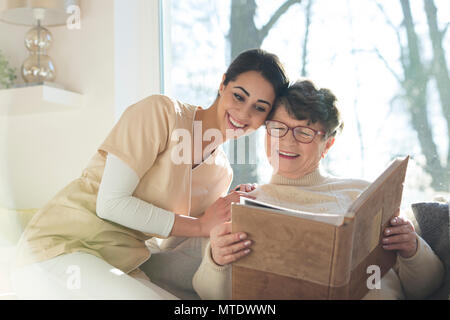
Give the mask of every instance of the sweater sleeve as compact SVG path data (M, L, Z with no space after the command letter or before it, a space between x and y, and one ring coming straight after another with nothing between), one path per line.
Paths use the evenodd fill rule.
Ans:
M208 240L205 250L202 261L194 276L192 281L193 287L202 300L231 300L231 265L219 266L212 260L210 243Z
M132 196L139 182L138 176L129 166L114 155L108 154L102 179L97 196L96 210L99 217L116 223L135 230L165 238L169 236L173 226L175 218L175 213L164 210L152 204Z
M398 254L399 268L399 275L405 295L407 299L422 299L433 293L441 285L444 275L444 268L442 263L427 243L419 236L417 236L418 242L418 248L416 254L409 258L403 258Z

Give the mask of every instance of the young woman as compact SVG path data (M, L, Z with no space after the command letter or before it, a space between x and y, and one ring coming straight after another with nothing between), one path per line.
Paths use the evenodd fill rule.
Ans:
M175 297L149 282L139 268L151 256L146 241L154 236L172 239L166 247L174 246L181 237L207 237L214 226L230 219L230 204L246 194L237 190L226 195L232 179L232 172L228 161L220 145L229 138L252 132L263 124L277 96L288 84L283 67L276 56L261 50L249 50L238 56L232 63L223 77L216 100L206 109L177 101L162 95L151 96L129 107L100 146L81 176L69 184L35 214L19 241L12 282L19 298L34 299L162 299Z
M248 194L269 203L289 203L289 206L305 212L345 214L346 210L359 195L368 186L369 182L353 179L345 179L329 176L320 168L320 163L334 143L336 135L343 127L335 97L328 89L317 89L311 81L301 81L291 85L286 94L282 96L266 122L266 150L269 161L274 168L274 173L269 184L258 187ZM382 241L384 250L392 250L398 253L398 270L390 269L381 280L381 289L369 291L364 299L402 299L407 298L422 299L438 288L442 280L444 272L443 264L424 240L417 235L411 222L403 217L393 218L390 226L385 229ZM231 295L231 263L251 253L251 241L245 233L231 233L231 223L226 222L211 230L210 244L206 246L204 258L193 280L194 288L202 299L229 299Z

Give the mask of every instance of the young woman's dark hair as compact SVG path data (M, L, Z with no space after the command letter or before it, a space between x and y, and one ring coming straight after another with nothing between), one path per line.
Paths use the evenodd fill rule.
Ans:
M227 85L230 81L234 81L241 74L248 71L255 71L260 72L263 77L272 84L276 95L277 96L284 92L289 83L285 70L278 57L261 49L252 49L243 52L237 56L227 69L225 76L224 85Z
M313 123L319 122L323 125L327 134L326 137L333 136L343 130L344 123L343 123L340 112L336 105L337 99L333 93L328 89L324 88L318 89L311 80L298 81L290 85L286 91L278 98L267 119L270 120L279 106L283 105L291 116L299 120L309 120Z

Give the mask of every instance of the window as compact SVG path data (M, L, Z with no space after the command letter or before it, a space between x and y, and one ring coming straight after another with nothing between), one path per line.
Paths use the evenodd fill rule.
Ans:
M185 102L208 107L214 100L221 78L233 56L238 50L258 46L278 55L285 66L292 81L304 76L314 80L318 86L331 89L337 97L344 116L345 128L328 155L322 162L327 171L338 176L374 180L396 156L411 156L405 187L403 204L405 208L418 201L431 201L438 193L448 194L450 183L449 137L450 115L445 116L443 91L438 89L445 80L432 70L430 62L436 54L431 43L433 35L430 26L433 22L427 19L427 9L422 1L410 1L411 9L403 8L399 1L350 0L345 1L315 0L294 1L288 0L267 1L259 0L195 0L165 1L165 70L165 93ZM257 170L248 182L266 183L272 173L263 152L264 127L256 134ZM450 21L450 2L443 0L433 0L437 10L437 27L443 32ZM445 66L440 59L434 70L448 68L450 63L449 31L442 39ZM423 67L424 74L414 80L411 74L415 67ZM415 30L408 30L403 21L410 21ZM230 20L242 36L235 36ZM407 31L415 33L415 38L407 38ZM415 41L419 51L410 50ZM413 13L411 19L406 19L408 11ZM420 61L412 61L418 53Z

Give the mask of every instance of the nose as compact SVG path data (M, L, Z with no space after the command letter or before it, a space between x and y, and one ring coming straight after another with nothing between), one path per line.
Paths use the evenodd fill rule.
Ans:
M288 142L292 144L296 144L297 141L294 136L294 130L291 128L289 128L288 131L284 137L282 137L283 140L284 138L286 142Z
M249 123L252 117L252 106L250 105L241 109L240 112L241 120L247 122L245 123Z

